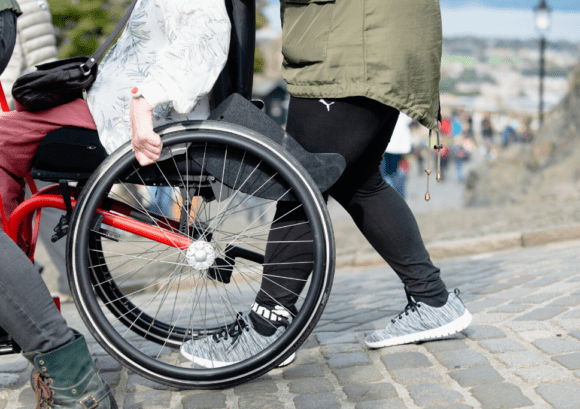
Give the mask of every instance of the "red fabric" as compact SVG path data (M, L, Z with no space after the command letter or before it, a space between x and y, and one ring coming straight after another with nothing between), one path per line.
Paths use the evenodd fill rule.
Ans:
M403 174L408 175L409 171L409 167L410 167L409 163L407 159L403 157L400 161L399 160L398 167L405 173Z
M440 129L441 133L442 133L445 135L449 135L451 132L451 123L449 119L445 118L441 121Z
M22 107L16 102L17 111L0 113L0 191L7 218L23 199L24 178L31 168L32 160L41 141L46 134L52 131L66 126L81 127L96 130L96 126L86 102L82 99L77 99L72 102L39 112L30 112L22 111Z

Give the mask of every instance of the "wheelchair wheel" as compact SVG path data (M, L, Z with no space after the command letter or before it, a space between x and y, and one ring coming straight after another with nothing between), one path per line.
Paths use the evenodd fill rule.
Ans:
M242 127L214 121L189 121L157 129L165 146L159 163L145 167L139 166L129 143L124 145L103 162L84 187L72 217L67 243L69 279L75 302L86 325L104 349L121 362L144 377L173 386L213 389L233 386L259 376L285 361L308 337L322 313L330 292L334 271L334 239L324 200L307 173L298 162L279 146L261 135ZM182 342L211 336L239 320L239 314L249 313L262 281L272 279L263 274L265 264L264 253L276 208L281 201L295 209L302 208L314 238L304 245L312 249L312 271L296 305L297 311L283 335L264 350L241 362L218 368L203 368L182 357L179 351ZM197 257L201 248L204 252L203 257Z

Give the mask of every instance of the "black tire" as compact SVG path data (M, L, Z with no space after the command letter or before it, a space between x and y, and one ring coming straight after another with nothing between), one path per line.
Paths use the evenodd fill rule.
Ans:
M11 10L4 10L0 12L0 75L3 73L8 64L14 50L16 40L17 30L16 22L17 18L16 14Z
M113 185L122 180L148 185L152 182L144 176L156 167L164 176L156 182L174 186L176 178L163 171L164 162L142 169L136 162L130 144L124 145L103 162L84 187L73 214L67 242L69 280L76 305L86 325L103 348L123 364L145 377L160 383L181 387L212 389L228 387L256 378L287 359L304 342L320 318L330 293L334 272L334 238L324 199L303 167L279 146L261 135L242 127L213 121L191 121L164 127L157 132L163 137L164 152L173 152L188 143L187 152L203 151L203 162L210 151L224 152L231 164L237 152L244 155L237 174L248 164L257 162L250 176L261 172L292 195L304 209L313 232L313 272L297 306L298 311L291 324L278 340L257 355L233 365L212 369L185 367L177 349L186 338L207 336L235 320L236 307L246 307L258 286L252 277L260 274L259 251L246 251L244 258L255 263L234 265L233 283L225 284L209 278L208 271L188 265L182 250L171 249L174 253L138 241L136 253L127 253L124 248L134 243L123 236L116 242L114 232L100 229L106 225L95 224L95 212L100 203L105 203ZM217 255L223 249L224 237L235 242L244 232L246 237L261 237L268 223L254 234L253 222L240 233L231 233L231 227L242 223L236 218L229 226L225 221L227 217L233 217L244 202L255 198L248 196L232 209L230 204L242 190L242 184L236 185L229 198L220 198L225 203L219 213L220 204L210 202L211 193L203 188L204 179L181 170L182 180L196 180L201 206L180 208L181 214L188 215L186 233L192 241L205 239L215 247ZM143 263L144 272L154 261L161 265L166 262L175 265L166 279L162 268L146 275L149 280L153 276L158 289L154 296L146 295L152 283L146 283L138 289L123 289L123 280ZM168 298L173 305L172 313L162 312L162 306ZM114 269L129 263L132 269L111 274ZM218 308L210 300L214 315L209 316L208 297L216 301ZM225 164L222 177L212 174L214 179L227 180ZM149 210L140 205L141 219ZM188 275L190 295L185 301ZM262 185L253 192L258 196L263 192ZM180 161L174 161L175 169L182 169ZM174 188L169 195L180 200ZM152 307L156 297L160 297L158 307ZM212 206L217 206L218 212L212 216ZM201 315L204 326L196 325ZM200 304L205 296L205 312ZM198 233L204 221L202 238ZM192 187L184 182L187 192ZM182 310L178 315L175 310L176 306ZM204 175L203 164L200 175Z

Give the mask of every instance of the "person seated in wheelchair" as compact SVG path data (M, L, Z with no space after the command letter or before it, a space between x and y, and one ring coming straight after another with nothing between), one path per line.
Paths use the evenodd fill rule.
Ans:
M154 126L177 120L206 118L209 113L209 92L226 62L230 36L230 23L223 0L143 0L136 6L125 30L115 45L109 50L99 68L99 77L88 92L87 100L81 99L40 112L25 112L16 103L17 111L0 114L0 192L6 216L10 215L23 199L24 176L30 171L32 160L41 141L48 132L65 127L78 127L97 130L102 144L109 154L131 138L137 159L142 166L156 162L163 146L160 138L153 130ZM69 328L55 306L42 279L27 258L9 238L0 230L0 299L0 323L23 349L24 356L35 366L32 383L38 398L38 407L85 407L109 409L118 408L109 389L98 374L82 334Z
M86 100L80 99L41 112L26 112L16 103L17 112L0 113L0 191L7 217L23 199L23 177L30 171L34 155L44 135L62 127L77 127L97 130L102 145L109 154L128 141L132 141L137 160L144 166L155 162L159 157L162 147L161 139L152 129L169 122L190 119L205 119L209 114L210 92L227 59L231 26L223 0L144 0L136 5L124 31L105 56L99 66L97 79L89 90Z

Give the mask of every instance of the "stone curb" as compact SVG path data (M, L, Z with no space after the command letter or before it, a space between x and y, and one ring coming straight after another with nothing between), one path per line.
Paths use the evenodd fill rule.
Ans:
M580 225L571 225L522 233L518 232L487 235L479 237L437 241L425 244L432 259L440 260L451 257L480 254L520 247L529 247L543 245L555 242L575 240L580 240ZM353 267L369 267L386 264L383 258L368 244L337 254L335 268ZM134 292L144 287L144 282L128 280L123 288Z
M425 244L432 259L442 259L450 257L479 254L519 247L529 247L543 245L550 243L580 239L580 225L571 225L542 230L532 231L523 233L517 232L488 235L481 237L439 241ZM365 251L358 250L350 253L344 253L336 258L336 268L349 267L364 267L385 264L384 260L371 248Z

